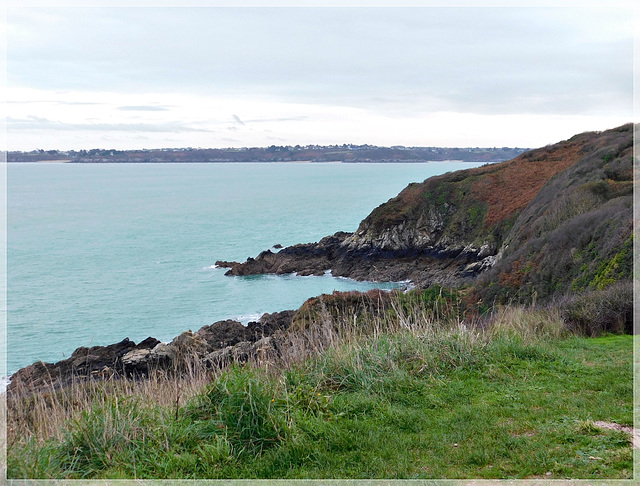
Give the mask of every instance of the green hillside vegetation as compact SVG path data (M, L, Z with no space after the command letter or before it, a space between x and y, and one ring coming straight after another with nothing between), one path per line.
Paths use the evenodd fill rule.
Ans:
M502 259L482 278L478 288L485 299L506 301L512 299L527 301L533 297L544 298L570 288L575 291L597 288L602 289L620 280L631 279L633 268L633 222L632 218L633 196L632 149L631 127L626 125L605 139L596 139L600 145L585 148L579 162L553 177L538 193L533 200L520 215L504 244L506 248Z

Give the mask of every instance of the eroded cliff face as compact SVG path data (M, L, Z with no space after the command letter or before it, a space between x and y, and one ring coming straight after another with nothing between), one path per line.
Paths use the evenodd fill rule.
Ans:
M437 244L445 226L445 219L456 209L452 206L447 204L440 208L428 206L415 222L408 219L401 220L399 223L384 227L378 228L367 218L360 226L356 233L346 242L346 249L357 250L368 247L375 248L384 251L391 251L432 248Z
M411 184L398 195L373 210L354 233L337 233L318 242L288 247L277 253L266 251L244 263L222 262L217 264L230 268L227 275L246 275L263 273L317 275L330 271L334 275L363 280L394 281L410 280L418 285L427 286L435 283L453 285L471 281L493 267L513 250L513 244L523 245L523 238L514 236L514 232L522 233L540 201L538 194L550 192L563 193L563 186L553 184L543 191L551 181L575 167L577 172L584 172L585 183L604 184L614 193L626 190L626 179L611 183L602 166L609 164L608 174L626 173L631 157L628 152L632 139L632 128L631 124L609 131L584 133L562 142L525 153L510 161L446 174Z

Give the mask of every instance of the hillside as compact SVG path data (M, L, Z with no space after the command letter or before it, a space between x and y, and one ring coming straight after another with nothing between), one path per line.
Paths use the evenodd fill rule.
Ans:
M510 299L527 300L533 297L544 298L559 292L602 289L619 280L631 278L633 270L633 173L632 169L633 151L632 125L625 126L599 134L583 134L572 138L567 143L579 148L579 160L549 180L519 214L513 226L502 242L500 259L477 283L485 297L506 301ZM536 164L538 156L549 158L555 155L550 150L548 154L531 152L522 157Z
M606 131L584 133L556 144L527 152L509 161L473 169L449 173L409 185L397 196L373 210L354 233L337 233L316 243L291 246L276 253L266 251L244 263L217 262L229 268L228 275L278 273L321 274L329 270L335 275L364 280L397 281L410 280L422 288L434 284L459 285L475 282L479 298L501 301L548 296L556 292L600 286L631 276L632 184L632 124Z

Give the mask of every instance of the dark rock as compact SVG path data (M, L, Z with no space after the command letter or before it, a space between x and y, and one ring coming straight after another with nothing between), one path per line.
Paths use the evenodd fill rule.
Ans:
M223 367L233 363L243 363L251 360L255 360L259 363L274 362L280 355L281 342L283 338L281 333L277 333L272 336L265 337L253 343L247 341L239 343L234 346L229 346L206 355L203 361L209 366L214 367Z
M8 387L8 391L20 390L29 392L47 387L54 388L69 384L75 380L84 380L91 377L102 378L116 374L123 371L122 357L136 348L135 343L127 338L120 342L106 346L82 347L75 349L70 358L54 363L47 363L39 362L21 369L11 376L11 382Z
M285 311L263 315L258 322L253 322L245 327L240 322L232 320L223 320L201 328L197 332L185 331L167 344L163 343L152 337L148 337L137 345L127 338L120 342L106 346L82 347L77 348L68 359L53 363L39 362L21 369L12 376L8 391L34 392L46 388L65 386L75 380L80 381L91 379L124 378L144 378L153 370L161 369L173 372L182 370L191 363L201 361L208 355L227 348L234 361L243 361L253 356L274 354L265 350L263 340L277 332L287 330L291 323L294 311ZM253 346L262 341L261 345ZM223 353L218 356L227 356Z
M141 349L135 349L125 354L122 358L122 363L129 376L139 374L143 374L148 371L149 358L152 352L152 350L148 348L143 348Z
M273 335L277 331L282 331L286 330L290 327L295 311L291 310L285 310L287 311L277 312L271 314L267 313L262 316L258 322L249 322L246 328L247 334L248 341L257 341L262 338Z
M28 393L33 391L51 387L51 383L59 382L61 378L61 368L52 363L47 363L40 361L19 370L11 376L11 381L7 388L8 392Z
M208 352L230 346L246 340L247 336L247 328L237 321L231 320L223 320L203 327L195 333L207 343L207 350Z
M215 266L223 268L230 268L235 264L237 264L237 262L221 261L216 261L215 264Z
M320 276L330 271L332 275L350 278L357 280L380 281L411 281L417 284L430 285L434 283L450 285L460 283L472 274L464 269L471 263L478 261L481 250L471 246L455 246L429 247L420 249L407 247L394 249L387 245L377 246L359 246L353 243L356 236L350 233L337 233L316 243L287 247L277 253L268 251L260 253L256 258L249 259L244 263L234 263L226 274L239 276L270 273L274 274L295 273L301 276L315 275ZM482 245L482 249L485 255L489 245Z
M74 372L80 374L86 374L96 370L100 370L106 366L111 368L116 366L121 357L136 347L135 343L126 337L123 341L106 346L96 346L89 348L81 348L72 354L72 357L68 360L59 362L59 364L71 364L64 369L69 368L69 373Z
M135 349L153 349L156 345L160 343L160 341L152 337L148 337L137 345Z
M200 356L206 353L209 347L208 342L203 338L201 334L190 332L192 331L185 331L179 335L168 345L170 349L172 349L174 353L174 358L178 358L187 359Z

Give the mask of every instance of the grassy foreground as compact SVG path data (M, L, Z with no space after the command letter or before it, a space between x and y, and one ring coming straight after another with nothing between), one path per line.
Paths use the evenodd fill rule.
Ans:
M588 339L568 334L555 317L532 310L513 309L496 317L489 328L469 328L460 323L415 325L345 340L301 361L266 370L250 366L234 367L198 382L187 395L185 383L157 382L156 399L133 388L117 390L117 384L104 384L85 392L83 406L49 396L49 426L34 424L35 410L47 406L23 400L21 410L9 408L8 478L447 478L632 478L633 458L630 436L626 431L604 428L600 422L633 426L632 336L610 335ZM52 418L63 408L68 415L57 422Z

